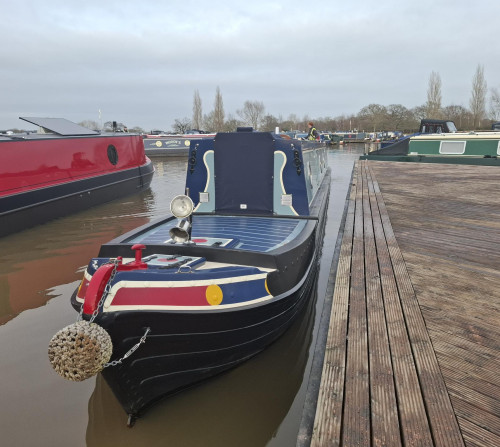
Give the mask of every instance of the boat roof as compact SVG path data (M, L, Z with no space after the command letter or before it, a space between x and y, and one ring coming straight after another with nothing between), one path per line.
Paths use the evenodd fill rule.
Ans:
M500 140L500 132L487 131L485 132L468 132L446 133L438 133L417 135L410 138L410 141L433 140L462 140L485 139L489 139Z
M97 135L99 135L99 132L91 130L63 118L54 118L32 117L19 117L20 119L36 125L42 128L47 133L54 133L63 136Z

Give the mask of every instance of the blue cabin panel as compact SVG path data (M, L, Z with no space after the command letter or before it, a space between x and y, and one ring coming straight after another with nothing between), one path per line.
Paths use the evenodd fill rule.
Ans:
M188 158L188 164L186 178L186 188L189 189L189 195L193 201L196 212L212 212L214 209L214 201L215 197L214 188L213 168L214 150L214 139L199 139L197 140L191 140Z
M214 140L215 150L215 198L216 212L232 214L273 214L273 176L274 154L274 139L271 133L263 132L234 132L217 134ZM252 188L247 187L252 184Z
M303 149L303 141L285 139L268 132L240 132L218 133L214 139L191 140L186 181L186 187L195 206L195 212L217 213L222 214L296 215L309 216L309 204L320 182L326 168L323 152L310 148ZM251 189L244 185L252 185Z
M297 215L309 215L309 207L306 189L304 163L303 159L301 142L297 140L292 140L276 139L276 152L284 155L285 159L285 163L281 170L280 178L274 179L281 189L281 195L291 196L293 213ZM276 199L281 200L278 196Z

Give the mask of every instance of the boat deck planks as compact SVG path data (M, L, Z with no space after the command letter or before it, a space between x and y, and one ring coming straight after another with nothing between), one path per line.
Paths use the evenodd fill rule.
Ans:
M497 167L479 166L360 161L355 165L336 277L330 323L311 446L462 446L500 446L500 324L500 171Z

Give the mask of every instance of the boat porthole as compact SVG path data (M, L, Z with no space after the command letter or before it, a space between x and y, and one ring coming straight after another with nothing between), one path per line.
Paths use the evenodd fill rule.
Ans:
M107 149L107 155L109 160L111 164L116 165L118 162L118 154L116 149L114 145L109 145Z

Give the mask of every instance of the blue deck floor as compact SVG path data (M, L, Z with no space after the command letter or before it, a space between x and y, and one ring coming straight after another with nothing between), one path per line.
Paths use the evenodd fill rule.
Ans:
M280 246L295 238L305 226L307 220L296 220L287 218L232 216L198 216L194 215L192 225L192 239L203 237L233 239L236 243L234 248L248 251L267 252ZM164 244L170 241L169 231L178 221L170 221L163 225L155 228L129 241L130 243L155 244Z

